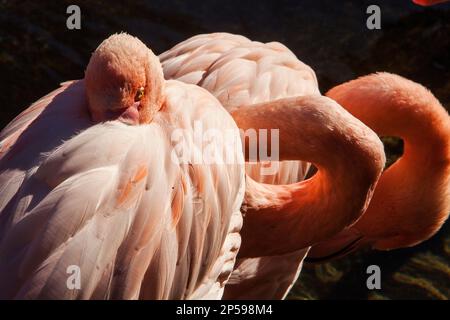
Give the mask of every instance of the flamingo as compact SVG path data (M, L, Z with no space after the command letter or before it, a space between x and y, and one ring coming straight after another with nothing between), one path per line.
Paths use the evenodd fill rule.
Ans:
M310 253L310 260L315 261L343 255L365 246L381 250L409 247L428 239L439 230L450 214L450 118L447 112L431 92L419 84L399 76L387 73L377 73L348 82L331 89L327 95L336 101L361 120L381 136L397 136L404 140L404 153L394 164L384 171L376 188L372 199L364 215L352 226L344 230L337 236L313 247Z
M229 151L235 160L230 164L194 162L193 155L178 164L170 158L175 142L171 140L171 131L179 129L190 149L198 152L207 144L193 138L193 124L199 122L205 129L238 130L233 120L216 99L204 89L176 81L165 81L158 58L138 39L126 34L116 34L105 40L94 52L87 67L84 79L68 82L35 103L13 120L0 134L0 297L5 299L175 299L220 298L240 244L239 232L242 221L240 208L244 195L244 169L242 152L225 145L208 145L210 150L220 151L217 157ZM67 282L74 267L79 269L79 286Z
M0 292L2 298L188 299L220 298L232 270L241 241L241 204L249 218L257 211L276 223L260 253L282 254L304 248L301 224L313 221L318 204L313 193L325 194L341 185L350 186L342 189L342 196L353 200L342 203L331 200L328 205L337 210L324 221L323 233L328 237L352 224L363 212L381 172L384 160L381 143L375 133L329 98L317 95L281 99L260 105L249 104L234 111L233 118L209 92L197 86L163 78L158 59L137 39L121 33L108 39L94 52L86 71L85 79L67 83L34 104L15 119L1 132L0 179ZM260 184L244 176L244 158L239 140L238 127L242 129L279 129L280 160L304 159L319 166L319 173L307 183L284 185ZM240 147L218 144L209 145L221 155L231 153L234 157L230 163L219 157L217 164L196 163L194 154L206 146L193 137L195 121L200 121L205 129L234 130ZM172 156L177 147L171 137L173 131L182 128L186 144L193 153L186 163L174 162ZM67 268L71 266L79 266L81 281L79 288L67 288ZM332 156L322 160L323 149L333 145L338 152L348 153L350 157ZM267 245L288 232L292 235L285 244ZM355 162L355 175L343 175L343 169ZM275 208L266 207L276 205L281 215L274 216ZM303 217L296 213L309 211L311 215ZM299 129L298 122L308 124Z
M264 189L259 188L255 181L267 183L265 188L278 188L272 185L298 182L303 180L309 163L302 161L287 161L279 164L279 170L273 175L261 175L262 164L246 163L247 181L247 190L257 190L262 194L258 197L249 197L246 202L254 202L254 207L264 207L264 209L247 210L243 232L243 241L235 269L225 289L225 298L263 299L284 298L301 270L303 260L310 245L325 239L344 225L338 220L330 217L331 212L342 215L335 201L350 204L353 187L349 187L350 194L340 194L340 190L347 184L343 181L327 190L316 186L313 179L302 183L302 187L310 193L308 200L304 199L297 217L301 222L298 226L298 238L292 246L295 250L285 248L281 251L278 246L294 240L292 233L281 232L277 233L272 230L274 223L283 226L280 204L283 200L278 197L269 197ZM224 33L216 33L195 36L177 45L173 48L160 55L165 77L201 86L211 92L233 116L239 126L245 121L235 113L244 110L244 106L256 103L262 113L264 107L271 104L280 105L280 101L303 97L304 101L311 99L323 99L319 91L315 73L310 67L298 60L288 48L278 42L264 43L252 41L242 36ZM311 156L318 156L319 163L328 157L329 150L335 150L332 155L342 158L342 170L348 170L355 162L345 162L351 159L352 152L337 154L339 150L338 145L330 145L326 139L305 141L302 145L303 157L298 159L306 160ZM313 121L307 118L301 118L294 126L298 127L299 135L306 138L315 136L308 126ZM379 157L382 153L377 139L372 145L373 154L378 158L376 162L379 167L385 160ZM328 145L329 149L311 150L309 155L307 151L308 146ZM281 114L273 114L272 123L276 123ZM316 179L325 185L321 178L326 178L320 174ZM326 229L337 222L333 229ZM347 125L355 121L349 118ZM327 125L324 118L322 125ZM291 212L286 207L286 214ZM352 177L345 173L346 178ZM335 195L330 198L328 193Z
M413 0L414 3L423 6L431 6L437 4L443 3L449 1L447 0Z
M281 255L257 255L260 239L253 233L257 233L264 239L270 232L265 225L267 221L263 215L256 214L244 217L243 241L236 267L225 289L224 297L231 299L273 299L284 298L299 275L310 244L314 245L308 259L312 261L343 255L364 245L371 245L378 249L390 249L414 245L431 237L445 221L450 210L449 181L449 119L447 113L432 94L420 85L395 75L381 73L368 76L332 90L327 94L378 133L400 135L406 141L405 154L394 166L385 171L365 214L354 226L347 228L328 241L325 235L319 242L301 240L304 249ZM246 103L255 101L260 102L287 97L307 95L319 95L316 78L312 69L299 61L291 51L280 43L259 43L240 36L222 33L192 37L160 55L165 77L200 85L212 92L232 114ZM303 234L306 238L311 234L320 235L329 210L327 200L341 196L334 190L326 195L315 194L317 203L324 202L322 210L315 210L315 221L307 224L305 219ZM279 184L282 178L288 181L302 180L304 176L294 174L283 167L288 176L280 175L269 176L270 183ZM256 180L265 178L255 175L260 168L247 163L246 172ZM287 234L266 245L277 247L276 241L286 242ZM329 150L323 150L322 158L335 153L331 145ZM423 135L422 139L409 140L409 136L418 133ZM353 175L353 165L345 168L345 174ZM401 125L405 126L411 121L407 131L402 131ZM379 125L384 124L391 126L379 130ZM253 238L247 238L246 232L251 233ZM303 163L296 166L306 168Z

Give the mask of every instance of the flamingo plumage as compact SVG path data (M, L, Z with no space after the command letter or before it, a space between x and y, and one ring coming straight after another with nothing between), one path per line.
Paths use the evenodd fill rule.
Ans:
M315 73L310 67L300 61L287 47L278 42L264 43L253 41L241 36L224 33L216 33L192 37L160 55L165 77L200 85L212 93L233 116L240 127L248 126L249 122L256 126L255 122L236 113L245 113L247 104L255 104L261 115L266 107L273 123L265 122L265 127L283 126L278 120L282 115L273 112L274 107L278 110L289 109L290 102L296 99L306 105L313 100L318 114L325 108L341 108L324 101L319 91ZM317 185L308 180L303 183L302 189L307 190L310 186L310 195L296 203L299 209L298 218L303 221L297 228L298 236L292 237L297 243L288 249L280 250L280 242L289 244L289 234L266 229L284 219L280 212L293 212L287 208L282 208L283 197L292 197L279 190L275 191L276 197L269 196L266 189L260 189L255 181L273 184L293 183L303 180L308 166L308 161L288 161L279 163L279 171L274 174L265 175L261 174L262 164L246 163L246 171L248 175L246 205L250 203L258 209L252 214L246 213L243 234L243 241L236 268L225 290L224 298L245 298L264 299L283 298L298 276L302 266L302 262L310 245L326 238L345 225L338 218L341 212L336 206L335 216L323 214L335 203L326 201L326 196L320 192L327 189L326 185L331 182L320 181ZM316 146L314 162L322 168L326 167L321 161L326 158L326 151L318 150L327 144L333 152L334 158L339 158L340 154L350 154L356 150L342 150L324 136L320 137L314 135L320 132L319 125L308 128L314 120L321 121L311 116L297 118L293 115L285 121L298 129L290 133L293 137L297 137L298 148L302 148L298 159L307 160L310 146ZM369 157L372 161L373 168L379 168L385 160L378 139L372 136L372 132L366 132L372 145L366 141L360 145L371 146L373 154L363 160L359 157L358 164L367 163ZM345 131L347 126L357 126L353 117L346 118L347 123L340 123L339 115L346 112L339 110L332 116L339 129ZM335 172L333 180L339 181L339 187L331 186L328 192L339 194L335 188L343 188L349 181ZM328 118L324 116L321 126L333 126ZM338 160L341 169L345 165L346 157ZM259 196L252 196L248 190L254 191ZM371 175L376 176L377 169L371 171ZM356 135L355 131L348 131L349 135ZM295 221L286 218L293 226ZM334 228L326 229L331 225L335 222ZM316 217L312 218L312 212L316 212ZM361 187L360 180L356 189ZM327 180L325 175L318 175ZM294 148L292 142L287 144ZM263 250L257 248L265 245ZM337 164L326 163L331 166Z
M282 254L299 250L315 240L315 235L293 237L283 245L272 246L277 235L300 231L303 220L297 213L305 207L305 200L314 198L308 186L326 193L341 182L352 188L343 188L343 196L353 196L354 201L342 203L329 202L337 211L334 224L326 223L321 231L329 236L352 224L363 212L380 174L384 159L381 142L375 134L331 99L317 95L278 100L267 104L249 104L233 111L233 118L209 92L197 86L176 81L150 78L160 76L156 58L129 61L149 54L149 49L136 39L126 35L116 35L106 41L115 45L95 52L90 62L100 61L99 66L88 66L85 79L69 83L39 101L21 114L1 132L0 178L2 187L0 213L0 249L1 293L3 298L36 298L175 299L220 298L233 266L240 244L241 208L246 208L247 221L260 212L276 229L256 253L244 247L244 256ZM204 149L206 141L194 138L196 121L201 122L205 130L235 130L239 142L238 129L279 129L280 160L304 160L318 164L319 174L306 184L278 185L262 184L244 176L244 158L239 145L213 144L208 146L227 158L213 163L196 162L197 153ZM321 145L332 145L351 156L344 161L358 163L354 176L343 176L341 169L346 166L340 157L319 158ZM189 152L187 162L173 162L173 151L179 151L171 135L180 128ZM81 288L67 288L67 266L80 266ZM308 123L310 138L296 126L299 122ZM314 219L314 200L305 224ZM281 220L274 216L275 204L282 213ZM127 66L142 67L144 71L126 70ZM250 245L252 235L246 235ZM106 79L97 79L103 73Z
M327 95L336 101L378 133L400 135L407 142L405 155L398 163L384 173L366 212L354 226L345 229L330 239L324 238L313 246L308 259L315 261L343 255L367 244L379 249L390 249L414 245L429 238L442 226L450 211L449 178L449 117L445 110L431 93L420 85L395 75L382 73L367 76L331 90ZM282 97L306 94L318 94L316 76L304 77L314 72L302 63L282 44L253 42L240 36L218 34L194 36L161 55L165 77L178 79L203 86L213 93L231 113L252 99L266 101ZM240 258L225 291L225 298L243 298L264 299L283 298L298 277L307 248L287 254L254 258ZM412 122L406 135L396 129L407 120ZM419 140L409 138L415 129L423 137ZM309 226L312 233L319 231L323 226L319 224ZM303 180L302 176L291 175L286 181ZM381 124L391 124L389 130L378 130ZM272 176L270 182L278 184L281 176ZM246 172L253 175L252 164L246 164ZM295 75L296 69L304 69L303 75ZM172 68L181 61L183 69ZM242 247L244 251L247 242L244 234ZM349 166L347 174L353 174L353 168ZM318 211L317 220L325 212ZM420 146L432 146L433 151ZM249 219L244 218L244 228ZM389 120L391 116L397 121Z
M176 81L164 81L158 60L142 42L126 34L118 34L106 39L93 54L84 79L66 83L31 106L10 123L0 134L2 145L0 157L0 296L4 299L168 299L221 298L224 283L231 272L240 242L239 232L242 220L240 208L244 194L244 169L242 153L223 145L208 145L221 154L231 154L235 161L229 164L194 162L194 153L186 155L187 162L175 163L171 157L175 142L170 139L173 129L181 129L182 137L193 151L201 150L206 142L193 139L193 124L199 122L206 129L238 130L233 120L216 99L203 89ZM67 268L72 265L80 268L80 288L67 287Z
M344 230L338 235L313 247L310 253L310 258L317 261L332 256L336 256L351 252L366 245L379 250L387 250L412 246L428 239L437 232L449 216L450 210L450 118L447 112L431 92L421 85L399 76L387 73L377 73L353 80L331 89L327 94L360 119L381 136L393 136L402 138L404 142L404 153L396 162L384 171L365 214L352 226Z

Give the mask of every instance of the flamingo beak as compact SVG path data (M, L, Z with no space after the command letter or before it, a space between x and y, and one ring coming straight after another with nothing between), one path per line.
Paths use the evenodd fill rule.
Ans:
M120 115L119 120L123 122L124 123L131 125L135 125L139 124L139 120L140 118L139 114L139 110L141 102L140 101L136 101L129 107Z

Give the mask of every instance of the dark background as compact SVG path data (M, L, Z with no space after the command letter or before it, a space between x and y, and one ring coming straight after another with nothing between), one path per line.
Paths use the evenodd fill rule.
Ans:
M59 82L82 77L91 53L103 39L115 32L125 31L140 38L156 53L160 53L192 35L220 31L238 33L258 41L278 41L284 43L304 62L310 65L316 72L322 93L341 82L376 71L387 71L399 74L421 83L431 89L449 111L450 104L450 5L446 4L423 9L409 0L361 1L311 0L271 1L168 1L16 1L0 0L0 128L4 127L12 118L31 103L58 86ZM385 299L450 299L450 226L447 222L440 232L430 240L416 247L388 252L363 252L329 263L318 265L306 265L299 281L288 297L295 299ZM368 291L366 285L366 267L371 264L379 264L382 274L382 290ZM66 7L75 3L81 7L81 30L67 30L66 25ZM366 7L375 3L381 7L381 30L367 30L366 25ZM392 159L401 154L401 141L388 138L385 143L388 156Z

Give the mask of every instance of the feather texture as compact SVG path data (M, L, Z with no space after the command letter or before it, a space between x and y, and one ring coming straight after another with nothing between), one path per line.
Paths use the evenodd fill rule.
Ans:
M87 115L83 80L68 83L35 103L4 129L0 135L2 141L9 141L9 147L2 149L0 161L0 298L101 299L139 299L220 298L231 271L240 241L239 232L242 222L240 207L244 193L244 170L242 154L222 145L213 145L219 156L231 152L234 158L232 163L207 163L201 158L200 162L192 157L207 145L207 141L194 139L194 123L198 122L206 129L233 129L239 139L235 124L231 117L206 90L175 81L166 81L166 103L149 125L131 126L115 121L93 124ZM178 129L190 151L184 163L174 161L173 153L177 146L172 136L173 131ZM79 266L81 285L80 289L68 289L68 266Z
M307 95L320 95L316 76L313 70L299 60L286 46L277 42L263 43L250 40L242 36L225 33L213 33L195 36L182 42L159 56L162 64L165 78L199 85L211 92L224 106L230 112L241 106L259 103L284 98ZM269 299L284 298L299 275L307 248L283 256L240 259L226 288L225 299ZM246 174L257 181L272 184L288 184L303 180L309 167L308 163L297 161L245 163ZM270 165L277 170L273 174L268 171Z

